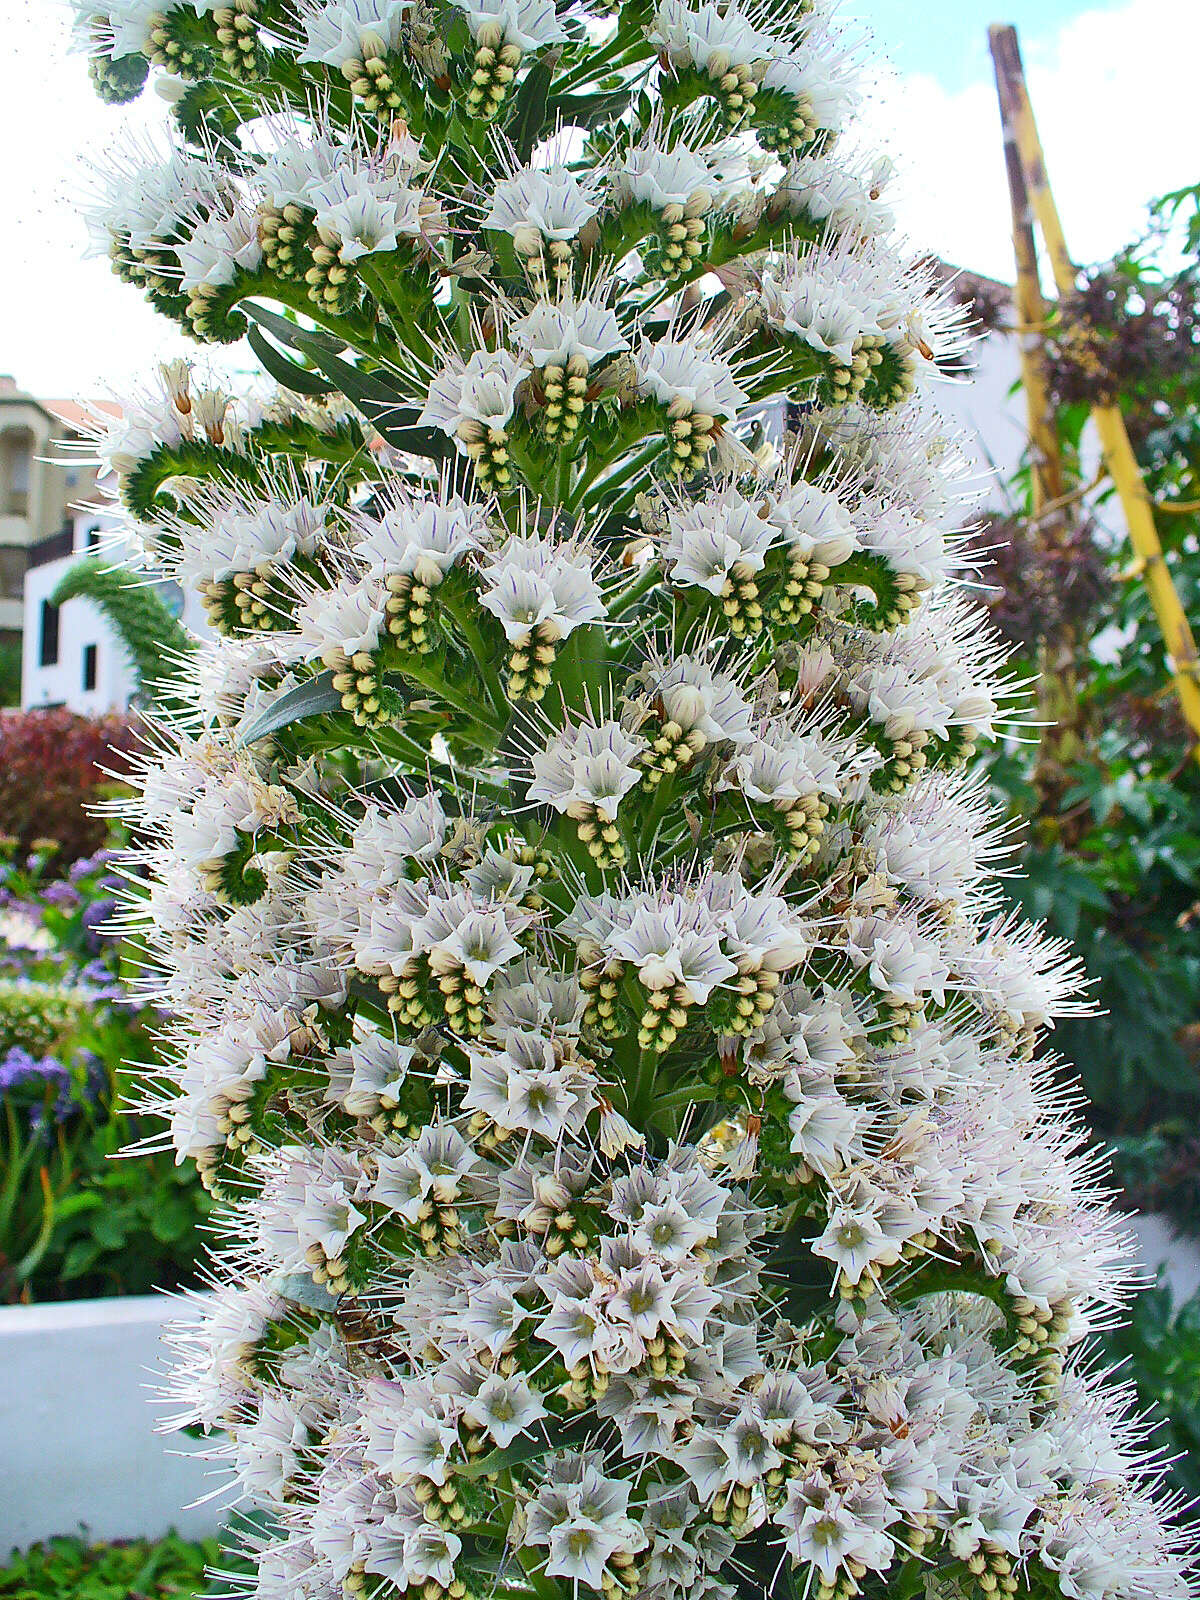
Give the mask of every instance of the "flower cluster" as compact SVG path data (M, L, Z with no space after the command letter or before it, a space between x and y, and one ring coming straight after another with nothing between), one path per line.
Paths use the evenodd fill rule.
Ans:
M179 365L97 433L144 561L201 593L213 630L148 732L130 817L149 888L128 911L147 943L146 990L165 1011L170 1062L145 1095L221 1207L216 1293L176 1333L178 1410L268 1518L249 1530L253 1600L456 1600L502 1594L729 1600L783 1587L824 1600L874 1593L1134 1600L1189 1595L1184 1538L1122 1391L1093 1370L1086 1340L1132 1286L1125 1243L1043 1033L1084 1006L1071 953L1004 911L994 883L1010 843L967 759L1020 713L1004 650L967 594L970 484L931 390L961 367L962 320L891 237L884 168L842 156L837 136L854 114L848 49L824 4L555 7L536 0L247 0L105 7L85 18L99 86L114 99L154 66L194 81L177 94L178 149L150 171L122 169L92 220L117 269L204 340L251 339L277 391L249 400ZM763 405L793 400L797 431L765 443Z

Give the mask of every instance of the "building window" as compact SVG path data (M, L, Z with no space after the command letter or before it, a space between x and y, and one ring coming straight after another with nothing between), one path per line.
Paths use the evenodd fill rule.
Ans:
M86 552L91 552L99 546L101 537L101 530L99 524L94 524L86 528L84 548Z
M82 688L85 692L95 690L97 683L98 655L98 646L94 642L85 646L82 653Z
M53 605L47 600L42 600L40 610L39 647L39 663L42 667L57 665L59 657L59 608Z

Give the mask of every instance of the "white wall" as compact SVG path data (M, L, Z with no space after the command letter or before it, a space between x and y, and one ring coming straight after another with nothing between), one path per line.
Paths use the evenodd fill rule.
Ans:
M224 1520L225 1496L196 1506L220 1482L185 1437L157 1435L154 1422L163 1405L149 1393L160 1377L164 1358L161 1342L162 1324L179 1314L178 1304L158 1295L0 1309L0 1567L11 1549L85 1528L94 1540L160 1536L173 1528L195 1538L216 1532Z
M60 610L58 658L56 664L41 666L41 607L67 571L90 553L106 564L119 564L123 549L111 541L112 518L91 511L72 513L73 554L28 569L25 577L22 676L22 704L25 709L61 704L76 712L91 715L127 708L136 689L135 672L119 637L93 602L81 598L68 601ZM182 617L188 628L204 637L209 631L197 599L189 594L184 603ZM96 687L89 691L83 687L84 652L91 643L97 647ZM91 529L100 529L102 542L98 550L89 551L88 536Z

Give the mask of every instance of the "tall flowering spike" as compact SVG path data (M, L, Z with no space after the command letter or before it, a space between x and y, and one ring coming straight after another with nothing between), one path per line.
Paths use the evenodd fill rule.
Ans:
M1085 1003L1071 952L1005 913L996 885L1012 841L966 761L1018 712L1022 691L966 587L971 495L929 382L962 371L962 321L891 235L884 164L841 156L855 106L850 51L826 1L554 5L546 0L79 0L80 29L103 97L126 100L162 71L178 124L171 150L121 155L89 218L116 271L203 343L250 339L276 389L249 395L181 362L94 427L143 563L198 591L213 629L148 738L131 819L147 986L168 1013L170 1063L145 1096L222 1204L215 1290L178 1329L177 1417L200 1427L253 1505L251 1600L674 1600L926 1595L932 1600L1175 1600L1189 1594L1185 1537L1124 1390L1097 1374L1086 1342L1131 1288L1126 1242L1044 1037ZM764 443L764 406L787 399L797 431Z

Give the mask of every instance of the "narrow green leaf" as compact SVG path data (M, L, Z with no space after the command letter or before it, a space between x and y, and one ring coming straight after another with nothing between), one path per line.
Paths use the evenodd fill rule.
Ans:
M347 349L346 341L322 329L305 329L280 314L249 301L245 304L244 309L248 315L282 342L306 354L312 346L334 353Z
M578 1423L555 1420L546 1425L543 1435L521 1437L505 1449L493 1451L458 1470L459 1475L471 1479L506 1470L515 1465L540 1458L563 1446L579 1428Z
M342 694L333 687L334 672L327 670L285 692L261 713L242 734L239 742L243 746L247 746L298 720L342 710Z
M292 362L270 343L257 327L251 325L247 335L249 343L269 375L285 387L299 394L319 398L333 392L334 385Z
M548 119L547 101L559 53L554 52L534 66L526 76L515 98L513 113L507 130L518 159L523 163L528 161Z

